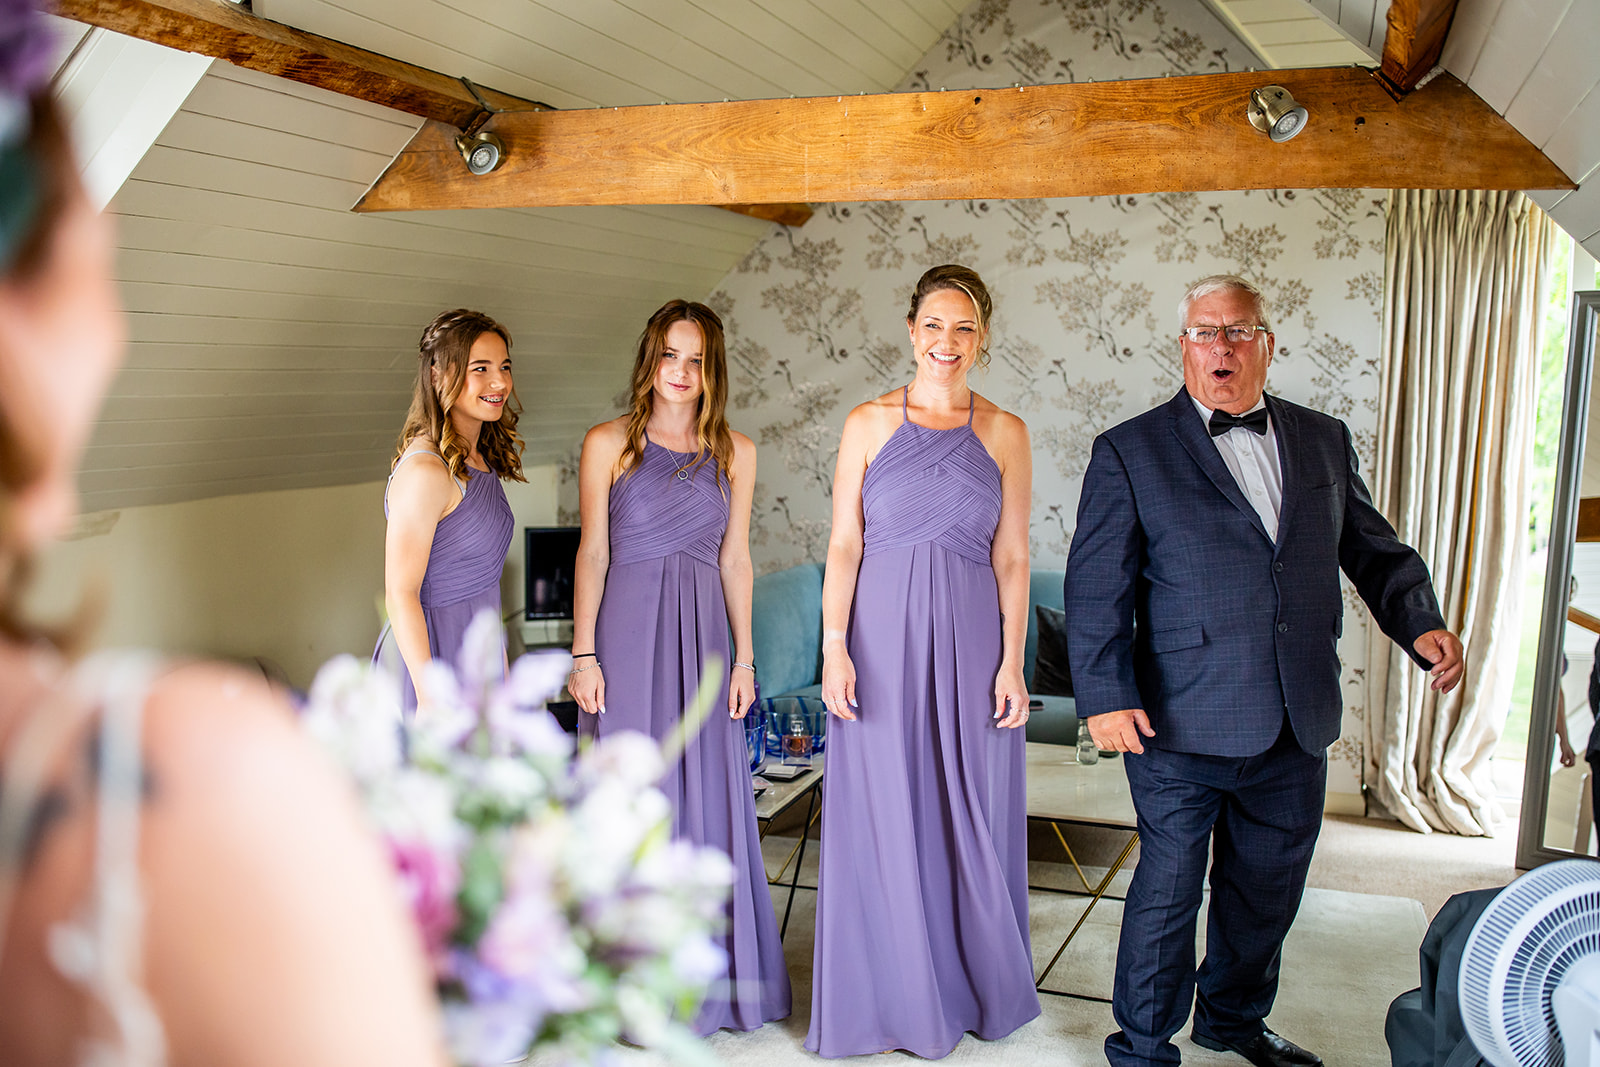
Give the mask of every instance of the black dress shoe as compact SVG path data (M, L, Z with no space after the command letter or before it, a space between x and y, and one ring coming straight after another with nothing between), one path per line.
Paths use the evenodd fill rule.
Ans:
M1323 1060L1317 1055L1303 1048L1263 1027L1262 1032L1238 1043L1229 1043L1195 1032L1191 1034L1193 1041L1201 1047L1216 1051L1231 1051L1243 1057L1257 1067L1322 1067Z

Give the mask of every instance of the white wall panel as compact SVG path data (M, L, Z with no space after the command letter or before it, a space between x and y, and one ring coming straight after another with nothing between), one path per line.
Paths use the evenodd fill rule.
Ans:
M1571 0L1503 0L1467 84L1491 107L1503 114L1532 71L1539 57L1549 45L1558 25L1570 6Z
M1585 97L1600 84L1600 63L1595 62L1596 50L1600 43L1600 0L1572 4L1559 25L1548 46L1538 58L1529 75L1504 112L1506 118L1535 145L1544 146Z
M1464 82L1469 82L1487 39L1504 0L1459 0L1441 56L1440 64Z

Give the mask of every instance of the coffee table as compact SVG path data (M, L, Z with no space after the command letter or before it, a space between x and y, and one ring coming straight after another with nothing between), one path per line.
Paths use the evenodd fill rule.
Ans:
M1035 982L1037 991L1044 993L1055 993L1042 987L1045 980L1138 844L1137 821L1122 759L1104 759L1093 765L1078 765L1074 746L1031 742L1026 745L1027 777L1027 818L1050 824L1084 886L1084 893L1047 887L1030 887L1090 896L1089 904ZM1127 832L1129 837L1119 856L1096 885L1091 886L1061 832L1061 826L1071 824L1102 827Z
M815 756L811 769L796 778L786 781L772 781L762 778L767 788L755 801L759 838L764 840L772 821L804 799L807 803L805 822L799 842L791 850L776 874L768 877L768 885L782 885L785 873L792 862L793 870L788 882L788 896L780 933L780 940L785 936L797 888L816 889L799 886L800 873L811 829L820 815L820 789L823 779L825 756Z

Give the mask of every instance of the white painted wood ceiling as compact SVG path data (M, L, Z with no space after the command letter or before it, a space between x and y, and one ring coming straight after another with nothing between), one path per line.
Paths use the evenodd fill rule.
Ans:
M87 455L81 485L87 511L277 489L382 479L409 399L420 330L438 311L465 304L500 318L512 332L527 465L554 462L606 413L625 382L637 333L650 312L670 297L703 298L771 224L709 207L590 208L357 216L347 210L419 125L411 116L215 62L110 203L120 237L117 271L129 324L128 355ZM558 107L888 90L927 52L959 9L943 0L720 0L716 3L494 0L470 5L475 18L430 0L257 0L258 14Z
M1572 192L1533 192L1532 197L1593 256L1600 259L1600 64L1595 61L1596 44L1600 42L1600 0L1460 0L1440 62L1538 147L1580 187Z
M83 482L86 511L274 489L381 479L408 399L419 330L438 310L474 306L501 318L512 331L528 464L554 462L606 413L624 381L635 337L647 313L671 296L703 297L768 226L712 208L594 208L356 216L347 209L417 127L412 117L216 62L110 203L121 233L118 273L130 325L129 354L87 458ZM902 81L966 4L952 0L452 0L254 0L259 15L561 108L890 90ZM1585 52L1600 35L1600 0L1462 0L1443 62L1576 179L1589 178L1600 161L1600 69ZM1381 49L1383 0L1210 0L1272 66L1338 65ZM1574 194L1539 198L1593 252L1600 252L1599 175Z

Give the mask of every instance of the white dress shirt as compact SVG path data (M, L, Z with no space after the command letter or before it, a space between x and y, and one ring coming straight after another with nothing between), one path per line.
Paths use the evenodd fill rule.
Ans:
M1283 494L1283 483L1274 424L1269 415L1267 432L1263 437L1239 425L1211 439L1240 489L1259 515L1269 536L1275 545ZM1192 401L1209 433L1209 421L1213 411L1191 396ZM1264 398L1258 401L1246 414L1265 407Z

